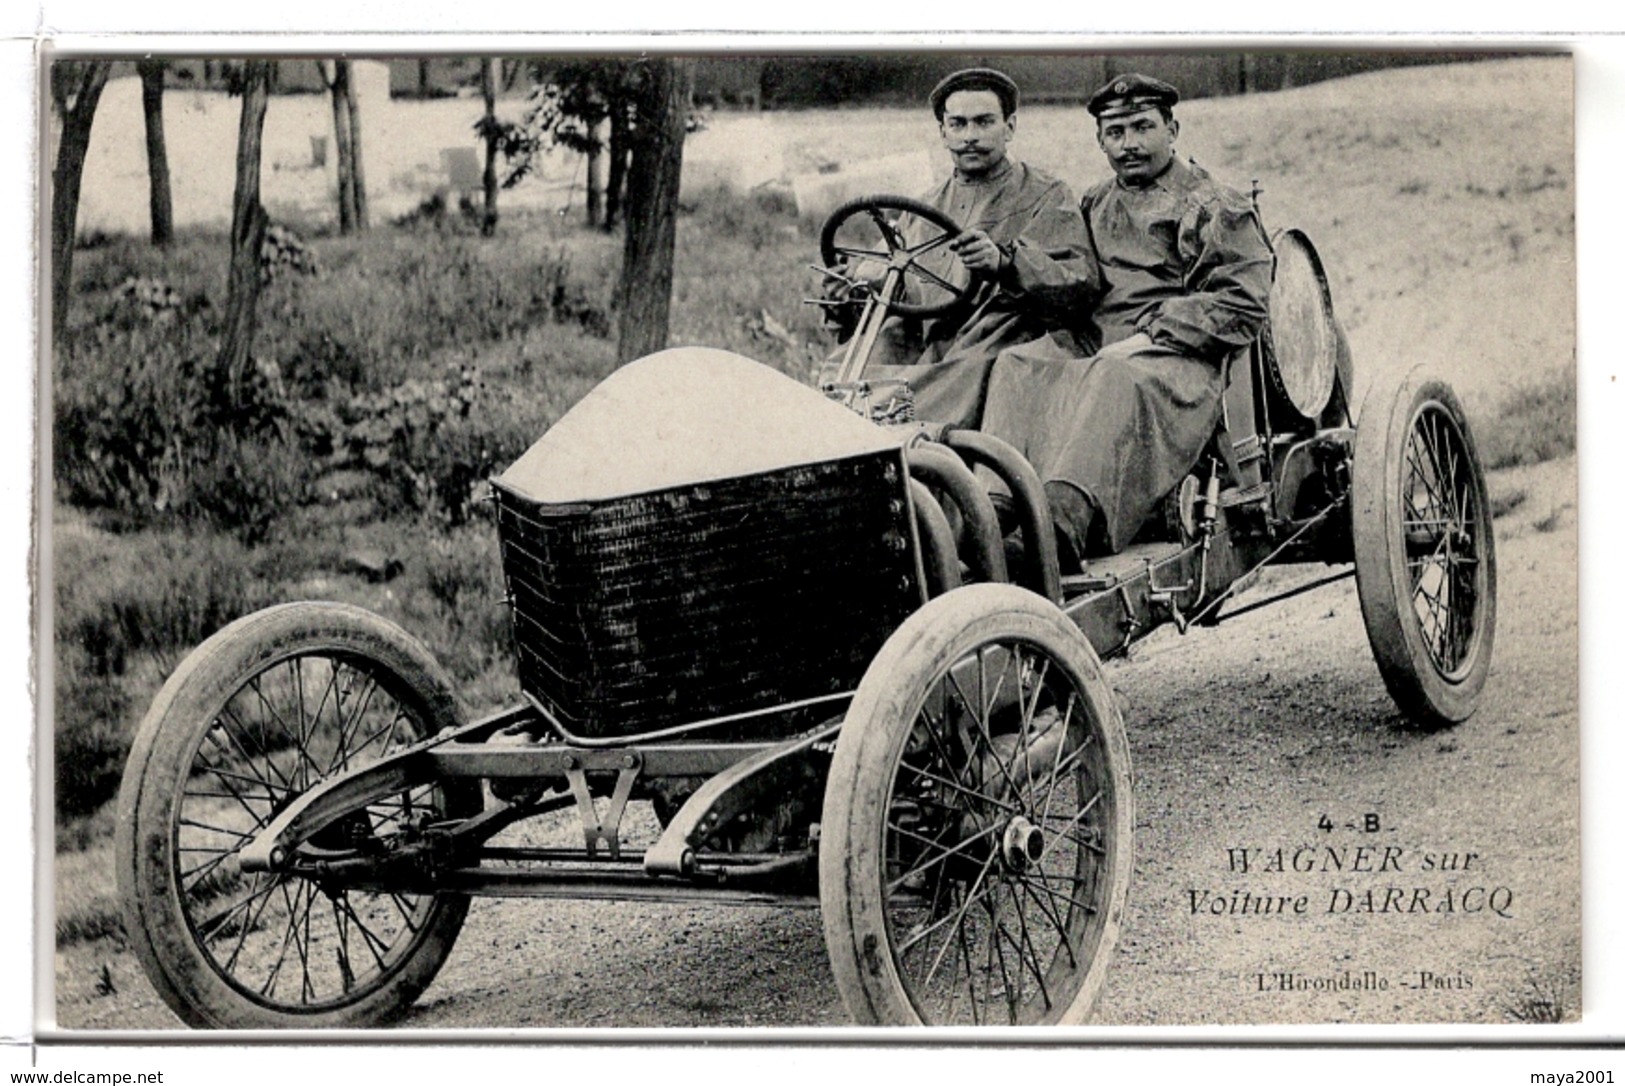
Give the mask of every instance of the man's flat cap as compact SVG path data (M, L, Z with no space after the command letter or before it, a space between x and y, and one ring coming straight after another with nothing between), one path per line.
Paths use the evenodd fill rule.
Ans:
M1171 84L1139 73L1128 73L1116 77L1096 91L1087 104L1088 111L1099 119L1124 115L1152 107L1171 108L1179 99L1179 92Z
M997 70L989 68L969 68L952 73L937 84L930 94L929 100L936 118L940 121L944 114L946 101L954 92L965 90L991 90L999 99L1006 117L1016 112L1019 102L1019 92L1016 83L1008 76Z

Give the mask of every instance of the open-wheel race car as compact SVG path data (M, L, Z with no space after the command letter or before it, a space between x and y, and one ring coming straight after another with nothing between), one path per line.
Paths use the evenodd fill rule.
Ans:
M1488 671L1495 612L1494 549L1483 475L1461 407L1446 385L1415 374L1368 397L1355 430L1349 409L1352 370L1316 252L1301 232L1280 232L1268 331L1229 364L1223 421L1204 456L1152 525L1121 553L1062 570L1043 486L1019 453L987 435L908 419L906 392L863 377L879 322L900 306L949 306L964 289L928 261L958 227L913 201L878 196L843 206L821 235L826 265L861 256L883 267L834 382L817 390L735 354L701 349L669 350L617 370L492 484L523 702L472 721L431 653L398 626L350 605L298 601L244 617L209 638L171 676L138 731L120 797L117 855L129 938L158 992L188 1024L232 1028L366 1026L409 1007L449 956L474 895L820 907L834 979L858 1024L1083 1022L1097 999L1126 909L1134 824L1128 741L1101 663L1162 626L1210 626L1268 601L1233 603L1265 565L1329 566L1273 598L1353 575L1379 670L1399 707L1422 724L1445 725L1471 714ZM1007 550L987 481L1008 493L1022 547ZM929 213L937 233L906 245L894 218Z

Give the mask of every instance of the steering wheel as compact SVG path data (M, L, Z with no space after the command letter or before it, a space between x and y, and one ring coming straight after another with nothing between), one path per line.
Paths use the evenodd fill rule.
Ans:
M967 282L954 282L943 273L940 257L935 270L920 259L940 251L963 231L950 217L929 204L903 196L881 194L854 199L836 208L824 222L820 236L820 253L826 268L835 268L843 259L871 261L899 271L904 282L914 279L926 296L943 295L942 300L933 302L890 301L888 312L915 318L942 317L970 300L984 277L972 272ZM909 243L887 212L901 212L912 216L927 226L926 236Z

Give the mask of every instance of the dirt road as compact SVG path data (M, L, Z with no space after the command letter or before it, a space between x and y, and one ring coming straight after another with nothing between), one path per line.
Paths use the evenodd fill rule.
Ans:
M1396 713L1371 660L1352 581L1345 581L1189 636L1161 632L1108 672L1121 698L1135 760L1136 858L1131 907L1097 1020L1118 1025L1268 1022L1508 1022L1526 1016L1578 1014L1580 927L1575 470L1573 459L1492 476L1492 494L1526 493L1523 503L1499 521L1500 619L1492 678L1479 713L1448 732L1419 732ZM403 1025L419 1029L472 1028L837 1025L848 1021L829 975L817 911L502 901L477 901L451 960ZM104 941L70 947L57 958L58 1022L65 1029L175 1027L129 954ZM1306 898L1303 913L1261 915L1232 904L1239 895ZM1282 872L1267 870L1280 849Z

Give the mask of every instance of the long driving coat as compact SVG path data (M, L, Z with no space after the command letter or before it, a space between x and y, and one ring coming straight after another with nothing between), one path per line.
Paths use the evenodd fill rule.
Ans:
M981 229L1010 256L996 283L982 284L966 309L942 318L924 320L893 316L884 321L864 379L906 379L914 389L917 418L973 427L980 423L989 370L1001 350L1068 327L1082 317L1100 282L1082 217L1069 186L1040 170L1008 158L986 178L951 177L921 198L966 229ZM936 229L905 216L900 224L906 240L913 245ZM943 250L939 273L964 279L963 269Z
M1189 472L1218 424L1225 359L1251 342L1264 322L1274 259L1251 200L1216 181L1198 165L1175 159L1163 174L1145 187L1130 187L1113 178L1090 189L1080 205L1104 289L1085 317L1083 336L1102 346L1098 353L1082 358L1074 345L1050 337L1002 352L992 370L981 429L1009 440L1029 458L1045 482L1059 527L1081 554L1087 541L1081 535L1094 505L1092 539L1114 551L1129 543L1158 502ZM1150 335L1152 347L1119 346L1139 331Z

